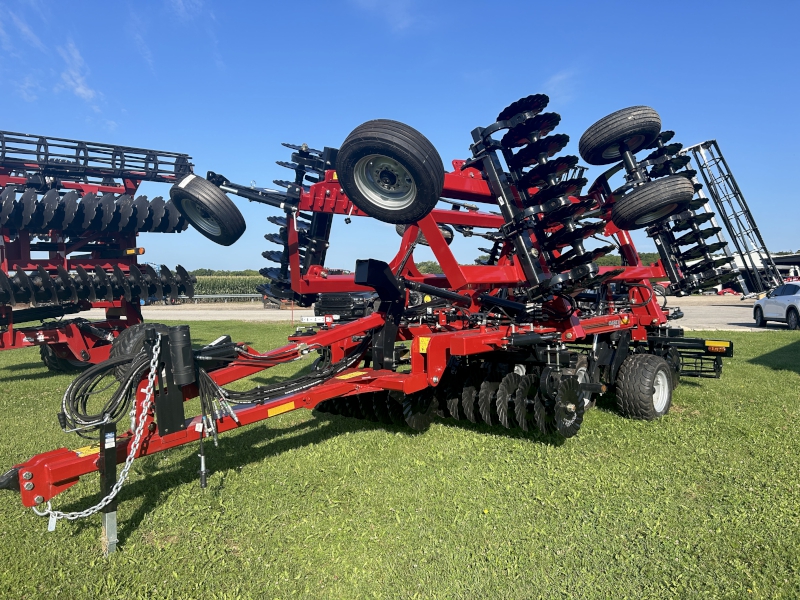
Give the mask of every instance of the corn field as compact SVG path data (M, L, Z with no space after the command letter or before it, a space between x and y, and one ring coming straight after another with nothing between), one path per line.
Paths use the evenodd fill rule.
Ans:
M256 286L267 281L264 277L258 276L196 276L195 295L243 294L252 294L257 293ZM239 299L233 298L226 299L203 299L204 302L249 301L251 299L243 298Z

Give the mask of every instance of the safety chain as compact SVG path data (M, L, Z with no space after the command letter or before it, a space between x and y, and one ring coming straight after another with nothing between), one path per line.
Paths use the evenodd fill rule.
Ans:
M50 501L46 502L46 508L41 511L35 507L31 508L38 516L50 516L51 529L55 522L60 519L75 520L93 515L107 506L117 495L125 482L138 450L146 421L147 413L151 404L154 388L155 379L158 371L161 336L158 331L150 364L150 371L148 375L148 382L145 392L145 397L141 404L141 417L135 428L133 441L118 479L107 496L91 507L79 512L64 512L52 509ZM136 417L136 408L135 403L130 414L133 421Z

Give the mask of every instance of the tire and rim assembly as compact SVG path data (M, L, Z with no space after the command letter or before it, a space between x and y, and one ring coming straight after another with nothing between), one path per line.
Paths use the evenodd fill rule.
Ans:
M419 221L433 210L441 194L444 181L444 169L442 161L434 146L420 132L400 122L380 119L366 122L353 130L343 143L337 155L336 168L338 179L348 198L360 209L371 217L393 224L407 224Z
M48 345L40 345L40 358L49 371L56 372L69 372L80 371L92 365L90 363L81 361L76 359L70 359L59 357L53 348Z
M612 220L617 227L624 230L631 230L640 229L659 222L670 216L687 208L694 194L693 184L685 178L677 175L673 175L653 181L646 182L625 195L617 198L612 210Z
M787 325L790 330L796 330L800 329L800 316L796 310L792 308L787 313Z
M754 310L754 314L755 326L760 328L766 326L766 320L764 319L763 310L762 308L757 306Z
M672 370L670 366L663 358L649 354L634 354L625 359L621 366L617 377L616 386L617 405L620 413L627 417L646 420L653 420L666 414L671 406L672 392Z
M139 354L144 348L147 328L153 327L164 336L168 335L168 326L158 323L138 323L123 330L114 340L109 354L109 358L113 358L125 355L128 355L132 358ZM115 376L120 382L124 379L128 369L128 365L123 364L116 367L114 371Z
M579 145L579 152L582 158L591 165L602 165L614 163L621 160L621 148L624 144L633 154L651 144L661 131L661 118L655 110L646 106L634 106L617 111L601 119L589 127L580 138Z
M216 186L201 177L192 174L187 176L179 183L173 185L170 191L170 197L173 203L188 222L203 235L218 244L225 246L230 246L239 239L246 229L245 220L236 205Z

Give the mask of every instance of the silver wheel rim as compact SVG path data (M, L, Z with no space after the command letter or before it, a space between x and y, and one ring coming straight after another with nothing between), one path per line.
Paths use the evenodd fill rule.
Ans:
M646 214L636 219L635 224L639 225L646 224L656 221L673 213L677 207L677 203L672 203L654 211Z
M188 220L197 228L212 236L220 236L222 231L220 225L216 218L209 214L207 210L199 203L193 199L183 199L181 206Z
M361 158L356 164L354 170L354 182L360 193L373 204L385 210L401 210L410 206L415 201L417 190L415 182L405 167L395 160L383 155L373 154Z
M668 374L662 369L659 369L656 374L653 385L653 405L656 412L661 413L665 410L669 397L669 387L670 383Z

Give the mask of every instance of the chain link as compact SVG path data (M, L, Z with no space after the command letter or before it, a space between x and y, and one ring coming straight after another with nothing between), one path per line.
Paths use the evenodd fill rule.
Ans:
M158 332L153 350L153 355L150 362L150 370L144 399L141 404L140 420L136 424L134 431L134 437L124 464L118 479L107 496L91 507L79 512L64 512L52 509L50 501L46 502L46 508L41 511L33 506L33 511L40 516L49 516L51 520L65 519L70 520L75 520L95 514L107 506L118 494L126 480L140 445L143 432L153 395L155 379L158 371L161 340L162 334ZM135 404L132 413L135 421Z

